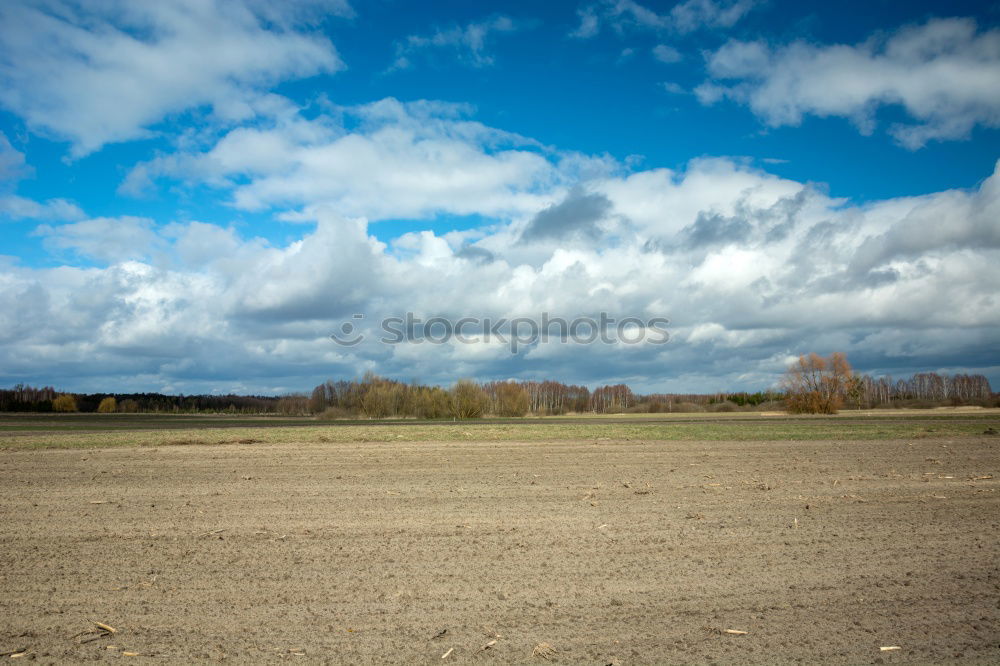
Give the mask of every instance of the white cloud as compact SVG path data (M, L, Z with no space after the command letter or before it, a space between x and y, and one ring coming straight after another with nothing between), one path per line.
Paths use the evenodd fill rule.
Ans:
M580 20L579 26L568 34L572 37L582 39L587 39L597 35L600 30L600 21L593 7L580 8L577 13Z
M667 45L659 44L653 48L652 52L655 59L660 62L667 64L679 62L683 59L682 55L677 49Z
M757 4L756 0L688 0L673 6L670 15L677 30L683 33L693 31L702 27L718 27L727 28L733 26Z
M439 29L429 36L411 35L395 45L396 57L391 69L406 69L413 66L413 60L418 54L434 49L443 49L456 56L458 60L474 67L491 66L494 62L494 56L487 50L488 43L495 34L514 32L519 28L511 18L501 15L483 21L473 22L460 26L453 26L447 29Z
M801 194L806 189L803 184L744 167L729 159L694 159L685 173L678 173L668 169L656 169L638 172L625 178L603 181L601 188L614 203L615 210L627 218L650 238L676 234L697 221L699 214L704 213L735 217L745 208L764 209Z
M1000 204L1000 167L974 191L954 190L857 206L802 184L726 159L703 159L681 171L657 170L591 179L585 191L537 203L530 217L545 212L547 234L523 240L524 217L466 234L411 233L386 246L371 237L365 221L317 211L318 224L296 240L278 246L208 223L177 223L159 227L141 218L100 219L39 229L52 245L106 263L106 267L35 269L7 265L0 268L0 363L5 377L31 379L61 367L60 385L102 386L117 381L173 386L185 391L238 386L247 391L286 385L300 389L329 376L355 376L368 367L404 379L445 382L460 374L479 377L550 376L578 382L628 381L641 390L715 390L721 387L761 387L780 373L784 357L806 351L843 350L869 367L899 374L916 369L952 368L992 357L1000 328L1000 305L991 286L1000 281L1000 243L995 224ZM556 342L513 358L501 346L423 345L392 347L378 343L380 317L408 312L423 316L573 316L604 311L616 316L669 316L674 340L667 345L577 347ZM362 327L372 338L355 348L336 347L327 336L354 313L365 313ZM556 238L577 208L601 223L569 244ZM470 246L489 260L470 260Z
M578 10L580 25L570 33L571 37L585 39L597 36L603 23L620 33L630 29L687 33L706 28L730 28L757 4L757 0L687 0L674 6L668 14L660 14L634 0L601 0Z
M0 219L5 218L16 220L28 219L35 220L64 221L77 220L82 218L86 215L75 203L62 199L50 199L44 202L40 202L17 195L0 196Z
M848 267L855 271L868 271L909 261L937 251L979 250L1000 249L1000 179L995 176L985 181L976 195L971 197L962 192L951 192L909 199L905 205L908 209L905 216L882 233L867 237L858 247ZM871 207L871 215L896 215L897 201Z
M578 10L580 24L569 36L584 39L594 37L599 33L603 23L620 32L628 28L638 28L658 30L667 28L670 20L665 16L660 15L633 0L604 0Z
M422 218L439 212L461 215L507 216L532 213L574 179L605 173L615 166L605 159L554 153L533 141L466 119L467 107L426 101L407 103L386 99L369 105L335 109L333 113L308 120L298 117L265 127L233 129L207 152L167 155L137 166L123 184L123 192L138 193L160 178L173 178L231 189L233 206L241 209L298 208L304 211L283 215L283 219L314 221L316 211L325 207L344 217L362 216L372 220L391 218ZM349 132L335 117L346 115L357 124Z
M313 23L324 13L348 14L351 10L344 0L283 3L279 6L253 0L220 3L195 0L173 0L152 3L115 0L97 3L56 0L42 4L20 0L0 3L0 105L24 118L30 129L72 142L72 156L80 157L98 149L105 144L150 136L156 124L169 115L209 104L228 120L241 119L247 108L239 102L257 96L260 91L281 80L337 70L343 66L332 44L319 33L300 30L302 22Z
M761 42L729 42L709 57L708 66L713 79L696 89L703 104L712 104L725 96L747 105L770 126L798 125L806 114L849 118L865 135L875 130L877 109L886 106L901 106L914 122L894 124L889 131L902 146L916 150L931 140L966 139L976 125L1000 128L1000 29L978 31L972 18L932 19L923 25L906 27L884 39L873 38L859 45L816 45L798 42L775 49Z
M69 250L81 256L111 263L132 259L142 259L148 256L153 249L161 243L160 238L154 230L152 219L126 216L119 218L96 218L57 226L41 225L36 229L35 234L43 237L47 247L54 251Z
M14 181L18 180L25 175L28 170L25 162L25 158L24 154L13 147L4 133L0 132L0 183L7 181Z
M620 53L618 59L618 63L623 63L631 59L635 54L635 49L631 47L625 47Z

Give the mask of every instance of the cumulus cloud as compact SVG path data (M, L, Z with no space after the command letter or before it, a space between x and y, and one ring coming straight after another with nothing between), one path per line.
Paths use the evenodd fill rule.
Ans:
M422 218L441 212L462 215L506 216L533 213L545 202L549 192L582 177L593 177L614 168L608 160L552 151L519 135L500 131L468 119L468 107L427 101L403 103L391 98L363 106L334 108L332 113L307 120L298 115L267 127L239 128L228 133L206 152L169 154L134 167L122 187L123 193L140 193L160 179L173 179L232 190L232 205L240 209L297 208L298 212L283 214L283 220L315 221L318 210L325 208L345 217L363 216L371 220L391 218Z
M984 182L979 190L971 196L961 191L914 198L908 201L906 214L895 224L882 233L869 236L858 246L848 266L849 270L864 274L890 266L897 262L907 262L934 252L982 250L1000 250L1000 179L995 175ZM871 215L893 215L900 201L872 207ZM890 209L882 212L882 206Z
M571 37L583 39L595 37L600 31L603 24L620 33L630 29L660 31L667 30L678 33L687 33L706 28L728 28L734 25L757 4L757 0L687 0L674 6L669 13L661 14L633 0L604 0L578 9L579 26L570 33Z
M119 218L96 218L57 226L41 225L36 229L35 234L44 238L45 246L56 251L69 250L80 256L110 263L133 259L144 259L162 241L154 230L152 219L127 216Z
M455 251L455 256L464 259L481 263L490 263L496 259L493 253L483 248L467 244Z
M64 199L56 198L40 202L24 197L16 195L0 196L0 219L23 220L23 219L57 221L79 220L85 216L84 212L74 203Z
M565 242L580 237L594 237L600 234L599 223L609 215L613 206L608 198L600 193L587 193L579 189L574 189L559 203L546 208L535 215L528 223L521 235L522 242L544 239L551 239Z
M924 24L906 27L886 37L874 37L859 45L818 45L800 42L774 48L762 42L731 41L709 56L708 67L712 78L695 90L705 105L727 98L746 104L770 126L799 125L805 115L844 117L851 120L865 135L874 132L879 108L899 105L913 121L893 124L888 130L905 148L918 149L929 141L967 138L974 126L1000 127L1000 30L979 31L971 18L933 19Z
M460 61L474 67L484 67L494 64L494 57L486 48L494 35L516 31L519 26L510 18L502 15L485 20L438 30L429 35L410 35L395 45L396 58L391 69L408 69L414 65L414 60L419 54L434 50L444 50Z
M61 385L75 387L170 385L179 390L300 390L329 376L357 376L367 368L405 379L444 383L460 375L484 378L555 376L579 382L627 381L642 391L766 387L782 372L787 356L810 350L844 350L865 369L896 374L977 363L983 372L995 358L1000 306L990 286L1000 281L1000 244L995 225L1000 204L1000 167L977 188L853 205L812 187L727 159L702 159L678 171L659 169L591 179L586 188L548 196L531 214L464 234L408 233L389 246L371 237L366 222L320 211L316 226L284 245L241 236L235 229L197 222L157 225L139 218L100 219L39 229L58 251L82 254L98 264L90 268L0 267L0 381L40 380L58 366ZM512 357L501 343L387 346L379 342L381 317L413 312L419 317L595 316L603 310L613 316L670 317L672 340L668 345L583 346L552 340ZM338 347L327 337L344 320L356 321L368 338L355 348ZM534 228L540 237L522 243L523 231ZM574 243L552 242L575 232Z
M158 122L168 115L207 105L226 120L242 120L251 112L246 102L277 81L339 70L343 65L330 41L308 27L325 14L349 15L351 9L344 0L300 1L277 5L251 0L220 3L195 0L143 3L114 0L99 3L59 0L43 3L14 0L0 4L0 105L22 117L31 129L72 143L71 155L78 157L91 153L105 144L150 136Z

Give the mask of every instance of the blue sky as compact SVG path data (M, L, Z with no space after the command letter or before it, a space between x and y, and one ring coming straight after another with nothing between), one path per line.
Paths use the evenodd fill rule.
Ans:
M369 369L402 379L447 383L459 375L487 379L553 377L591 385L622 380L645 392L767 388L797 353L843 350L866 373L904 375L915 371L982 372L999 383L997 273L1000 238L1000 2L820 3L729 0L466 3L325 0L143 3L16 0L0 8L0 384L46 383L70 390L248 391L270 393L307 389L327 377L356 376ZM673 339L669 345L536 345L516 355L493 344L422 345L338 347L327 337L345 317L364 312L368 324L409 311L451 317L627 315L671 318Z

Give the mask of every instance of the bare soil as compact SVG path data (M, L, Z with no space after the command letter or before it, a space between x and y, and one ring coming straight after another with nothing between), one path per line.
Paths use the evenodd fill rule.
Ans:
M512 662L593 664L712 663L999 663L1000 653L1000 437L849 442L640 442L636 441L262 444L85 450L0 450L0 649L45 663L105 659L182 663L198 660L430 664Z

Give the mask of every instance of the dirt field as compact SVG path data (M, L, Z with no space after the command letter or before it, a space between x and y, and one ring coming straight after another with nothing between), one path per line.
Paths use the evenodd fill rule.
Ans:
M552 662L601 664L700 663L999 663L1000 653L1000 437L978 437L850 442L647 442L627 441L245 444L90 450L0 450L0 652L28 652L22 659L57 662L97 659L186 662L192 659L361 663L543 662L547 644ZM97 621L118 629L115 634L88 633Z

